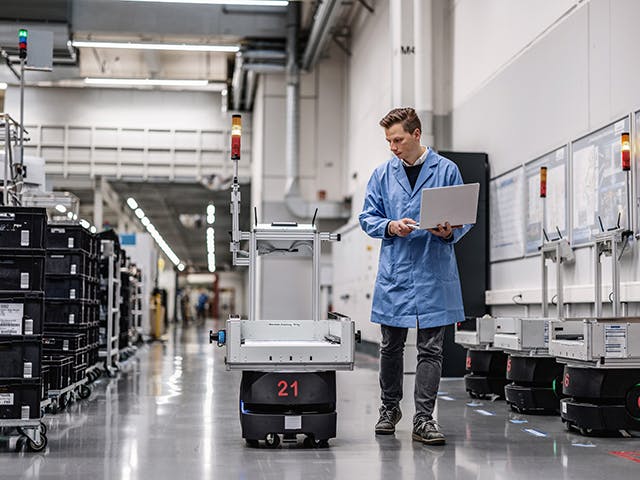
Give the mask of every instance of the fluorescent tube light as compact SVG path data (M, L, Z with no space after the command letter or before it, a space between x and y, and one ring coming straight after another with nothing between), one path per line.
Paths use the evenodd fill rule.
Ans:
M127 203L129 207L133 210L135 210L137 207L138 209L138 204L136 200L132 197L130 197L127 199Z
M215 4L235 6L253 6L276 7L283 7L288 5L288 0L263 0L265 1L257 0L124 0L122 1L155 3L168 3L191 4L206 4L210 5Z
M129 79L123 78L85 78L84 82L88 85L104 85L127 86L169 86L202 87L209 85L208 80L195 80L145 79L137 79L133 78Z
M117 49L146 50L177 51L188 52L211 52L234 53L238 52L240 47L236 45L209 45L187 44L144 43L142 42L119 42L97 41L71 41L72 46L79 48L94 48Z

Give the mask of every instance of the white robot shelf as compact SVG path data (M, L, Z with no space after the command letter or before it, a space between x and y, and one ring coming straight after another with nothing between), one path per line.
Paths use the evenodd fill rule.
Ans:
M232 231L231 250L235 266L248 266L250 306L248 320L231 315L224 330L210 333L210 341L226 347L226 369L243 371L240 389L240 418L243 437L249 446L259 446L262 440L267 447L276 448L280 443L280 436L287 442L296 442L299 435L303 436L305 447L327 447L330 439L336 437L336 370L353 370L355 342L360 339L354 328L354 323L349 317L335 313L330 314L328 319L320 319L320 249L322 241L340 241L340 235L318 232L314 221L310 224L300 224L293 222L274 222L270 224L255 224L249 233L239 229L240 195L237 175L240 152L241 118L234 114L232 130L232 158L235 162L235 173L231 195ZM312 319L268 320L257 318L257 264L259 256L266 255L279 257L304 256L312 260ZM241 250L241 242L248 242L248 250Z

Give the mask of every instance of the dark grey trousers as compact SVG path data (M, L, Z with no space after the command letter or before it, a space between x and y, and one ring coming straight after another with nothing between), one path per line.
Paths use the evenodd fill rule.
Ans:
M441 376L443 343L445 327L441 327L418 329L417 346L418 351L414 393L415 405L414 423L420 416L431 420L435 404L437 393ZM408 329L404 328L381 325L382 339L380 350L380 371L379 375L382 403L387 406L394 406L398 405L403 395L403 355Z

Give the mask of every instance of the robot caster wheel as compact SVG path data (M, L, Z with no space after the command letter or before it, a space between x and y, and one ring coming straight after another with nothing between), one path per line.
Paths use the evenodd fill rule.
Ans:
M311 435L307 436L306 436L303 442L303 446L306 448L329 448L329 442L327 439L317 440Z
M268 448L277 448L280 444L280 437L278 434L274 433L270 433L266 435L265 440L265 446Z

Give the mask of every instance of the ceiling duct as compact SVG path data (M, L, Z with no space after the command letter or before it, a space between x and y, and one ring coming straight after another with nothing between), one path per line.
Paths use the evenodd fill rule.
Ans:
M337 22L340 17L341 9L341 0L322 0L319 4L314 16L310 34L302 58L301 68L306 71L310 71L313 68L325 47Z
M322 201L311 203L301 197L299 173L300 169L299 144L300 136L300 71L298 63L298 42L300 11L299 2L291 2L289 5L287 21L287 60L286 91L286 136L285 149L286 171L287 177L285 195L285 204L291 213L300 218L312 218L317 208L318 218L350 218L350 207L343 202Z
M251 46L243 48L236 53L235 64L231 85L232 87L232 96L231 103L233 110L238 111L243 110L250 111L253 104L253 100L258 74L280 73L284 73L285 69L286 52L281 49L253 48Z

